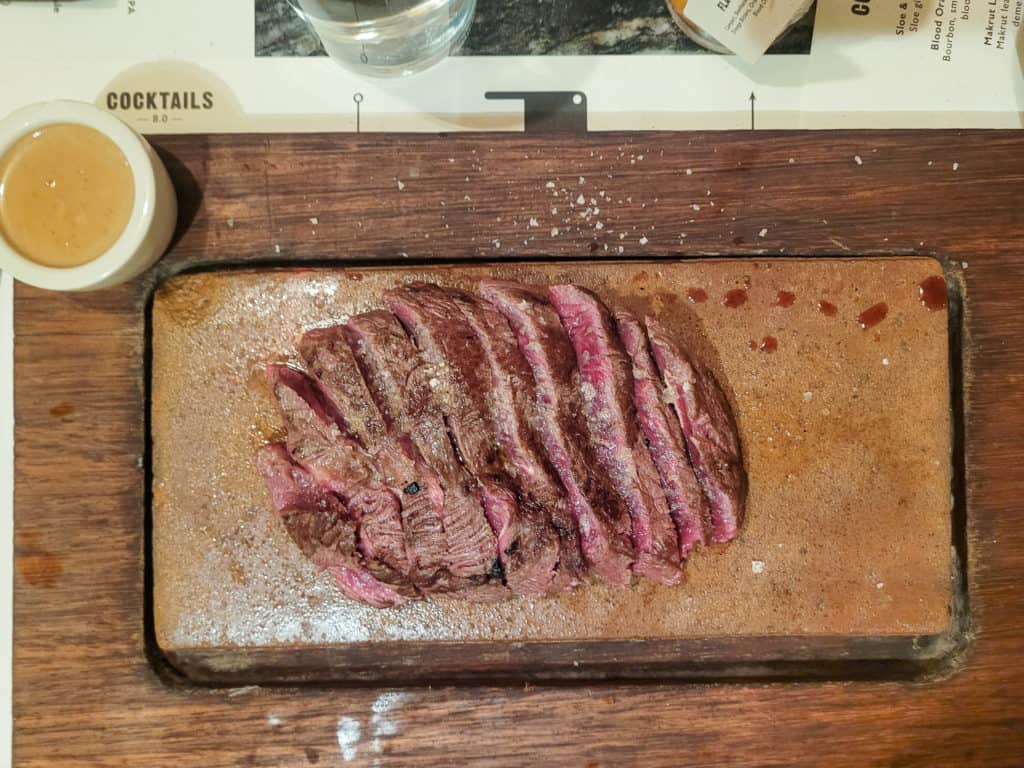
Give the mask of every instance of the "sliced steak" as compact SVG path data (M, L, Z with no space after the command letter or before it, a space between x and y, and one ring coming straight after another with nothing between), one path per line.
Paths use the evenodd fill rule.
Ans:
M431 382L437 381L430 366L426 365L397 319L387 311L372 311L352 318L345 326L345 336L364 376L369 390L392 436L407 452L434 472L437 482L436 488L422 489L433 495L440 491L443 496L443 521L448 569L454 576L472 578L479 582L502 574L495 536L486 519L479 499L474 495L475 483L458 461L449 438L443 415L436 402Z
M627 509L610 484L604 472L594 470L598 464L589 436L580 398L580 385L574 350L558 316L545 297L519 284L484 280L479 287L480 292L509 322L534 378L537 428L543 447L566 491L570 510L579 529L581 549L593 572L611 584L629 584L633 550L630 540L630 519Z
M391 586L376 579L363 565L356 547L356 526L349 516L344 504L334 495L315 482L311 475L293 461L283 444L269 444L260 449L256 457L257 466L267 485L275 513L282 519L287 531L306 557L318 567L331 572L343 594L354 600L376 607L391 607L403 604L408 600Z
M418 285L385 291L384 300L412 338L433 375L433 394L442 411L460 458L473 474L482 480L501 476L503 459L485 397L490 381L485 360L476 337L449 292L435 285Z
M342 433L316 384L303 372L286 365L274 364L266 367L267 379L285 422L288 449L293 458L307 469L317 482L344 498L348 498L366 485L376 482L377 470L373 460L358 443Z
M536 389L533 373L519 348L509 323L493 306L472 295L459 293L456 301L476 336L490 375L487 401L499 444L504 452L506 476L518 495L520 509L518 534L510 537L511 545L500 548L510 557L547 563L550 556L555 558L554 577L549 589L556 591L570 588L580 581L586 571L580 547L578 529L571 512L566 494L545 458L537 431L538 417L534 396ZM506 567L506 573L514 572L524 567L520 564Z
M302 372L284 365L272 365L267 368L268 379L285 421L288 451L293 460L307 470L314 480L326 489L339 495L354 523L358 524L358 546L366 558L366 568L379 579L393 585L395 589L411 595L416 593L407 577L411 569L404 542L398 498L380 479L380 469L362 447L341 432L329 406L314 381Z
M545 594L553 584L559 551L558 537L539 498L511 494L509 490L521 491L530 480L517 474L532 469L525 464L525 446L518 444L515 424L523 415L516 414L509 390L507 360L496 360L495 328L489 328L473 296L432 285L418 285L387 292L384 299L415 340L425 361L432 366L438 384L434 389L448 428L464 464L480 483L483 506L488 519L499 538L499 552L509 587L518 593L535 596Z
M631 366L617 334L609 311L594 294L577 286L561 285L549 288L550 299L572 342L580 372L583 408L600 467L609 474L613 485L627 504L632 522L632 539L636 555L633 572L663 584L677 584L682 578L676 533L651 455L639 431L634 403Z
M619 336L632 363L634 388L633 395L640 426L661 479L661 484L669 504L669 510L676 527L681 556L685 557L696 543L706 544L706 532L710 523L708 505L687 455L685 441L678 420L663 399L664 388L650 351L646 331L635 316L624 310L614 312Z
M310 330L301 339L298 350L308 369L318 381L323 392L348 434L374 458L384 480L400 502L402 531L410 566L409 578L423 591L439 591L450 587L446 563L446 545L442 521L444 496L435 472L417 459L416 451L406 450L392 439L364 381L363 376L344 337L344 329L340 326Z
M711 371L672 341L658 321L648 317L645 322L655 359L665 386L665 397L672 404L683 431L692 465L709 501L712 521L711 540L715 542L729 541L736 536L743 520L747 483L736 425L728 400Z

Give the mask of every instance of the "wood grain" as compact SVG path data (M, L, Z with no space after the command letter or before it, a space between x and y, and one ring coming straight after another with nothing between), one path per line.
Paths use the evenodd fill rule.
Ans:
M156 270L131 285L95 294L58 295L16 287L15 647L14 654L15 765L87 765L266 766L348 765L788 765L1019 765L1024 743L1021 708L1024 536L1017 509L1024 492L1024 412L1016 404L1024 370L1024 260L1018 248L1024 221L1017 199L1024 177L1024 136L1004 132L594 135L584 139L480 136L189 136L158 139L193 222ZM965 474L961 495L971 642L937 678L763 684L754 669L748 682L712 686L697 684L406 688L189 688L150 663L145 633L144 309L153 284L186 266L210 262L367 260L586 257L622 245L624 256L917 254L938 256L962 293ZM600 221L554 222L569 198L551 195L579 181L624 202L601 207Z

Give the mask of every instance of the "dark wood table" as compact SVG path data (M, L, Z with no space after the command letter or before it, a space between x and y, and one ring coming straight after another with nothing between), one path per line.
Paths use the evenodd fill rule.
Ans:
M1024 555L1020 500L1024 495L1024 413L1019 392L1024 384L1023 211L1017 197L1024 182L1024 135L1000 132L757 133L598 135L576 138L461 135L456 137L351 135L161 137L157 139L182 198L182 229L174 249L151 273L125 286L90 294L53 294L18 285L15 296L15 539L14 744L16 765L276 766L335 765L480 765L1017 766L1023 761L1024 593L1018 583ZM964 532L970 639L935 673L898 680L696 683L380 689L332 687L201 688L188 686L152 652L147 594L146 303L156 282L195 263L373 261L619 257L628 256L933 254L962 292L962 384L966 521L956 521ZM604 227L630 236L607 238L589 222L541 221L531 238L521 220L553 205L547 182L580 178L625 203L602 206Z

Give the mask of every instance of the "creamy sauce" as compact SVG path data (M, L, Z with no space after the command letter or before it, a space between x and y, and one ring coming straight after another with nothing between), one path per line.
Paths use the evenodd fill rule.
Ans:
M133 175L124 154L109 138L92 128L76 124L54 124L36 130L18 140L0 160L0 236L25 258L45 266L63 268L79 266L97 258L111 247L126 227L132 211L135 193Z

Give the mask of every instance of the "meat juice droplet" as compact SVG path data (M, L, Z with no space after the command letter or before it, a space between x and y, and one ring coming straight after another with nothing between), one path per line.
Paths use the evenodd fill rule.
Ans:
M708 297L706 291L700 288L690 288L687 292L687 297L690 303L704 303Z
M778 342L776 338L772 336L766 336L762 341L760 345L760 351L767 353L774 353L778 348Z
M942 275L933 275L921 282L919 286L919 296L921 304L931 311L942 309L947 306L947 285Z
M835 317L837 313L837 307L833 304L827 301L818 301L817 308L820 313L828 317Z
M749 347L752 351L756 351L758 349L758 345L756 341L750 339L749 343Z
M733 308L737 308L747 302L747 290L738 288L728 291L725 295L722 302L726 307Z
M885 319L888 313L888 304L881 302L866 309L858 315L858 322L862 329L866 330L873 327Z
M796 294L789 291L781 290L777 292L777 299L774 305L783 308L789 308L796 302Z

